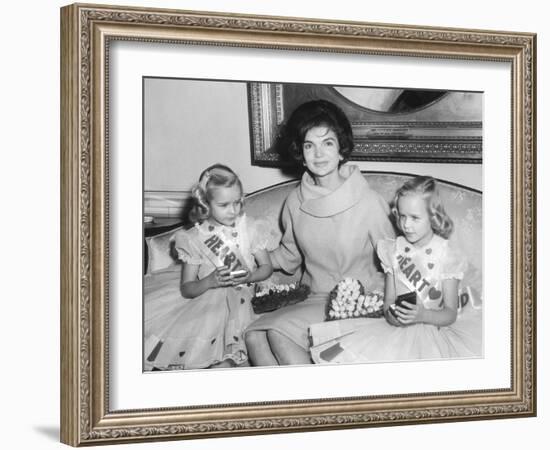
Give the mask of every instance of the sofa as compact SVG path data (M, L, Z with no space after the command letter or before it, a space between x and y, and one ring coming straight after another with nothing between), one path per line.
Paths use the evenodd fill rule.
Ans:
M450 240L455 242L465 255L469 264L462 284L470 287L469 291L462 293L460 301L463 304L472 299L477 302L481 301L482 283L482 195L479 191L456 184L440 180L439 184L441 197L448 214L454 220L455 228ZM177 259L171 239L176 231L183 227L179 227L169 231L146 239L148 260L147 265L147 272L144 277L144 293L146 302L148 294L168 283L179 283L181 271L181 264ZM299 182L295 180L274 185L247 195L245 201L245 208L248 216L266 218L272 226L270 236L269 249L276 248L281 236L279 220L283 202ZM387 202L391 202L397 189L414 175L396 173L367 171L362 173L371 187L382 195ZM292 275L276 272L270 277L273 283L288 283L300 280L300 271Z

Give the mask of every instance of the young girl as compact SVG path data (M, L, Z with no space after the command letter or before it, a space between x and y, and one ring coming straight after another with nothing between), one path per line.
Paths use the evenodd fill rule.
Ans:
M253 283L267 279L272 274L272 266L266 250L266 240L261 224L246 217L243 211L243 190L240 180L230 168L216 163L202 172L198 183L192 190L194 205L190 215L195 226L189 230L177 232L175 236L175 247L183 265L181 281L181 293L185 299L179 298L179 303L170 308L160 304L157 311L149 308L145 323L146 348L144 354L147 367L162 369L194 369L212 367L230 367L244 364L247 360L247 353L242 334L243 330L255 317L250 303L253 293Z
M403 185L396 193L392 210L398 226L403 235L394 240L387 239L377 242L377 252L385 273L385 290L384 311L386 322L376 319L365 319L361 327L357 327L357 321L344 333L345 324L339 324L340 337L311 348L315 362L350 362L475 357L481 356L481 313L471 308L465 308L458 317L459 283L463 276L467 263L459 251L451 246L448 239L453 230L453 223L446 213L440 200L435 180L429 177L416 177ZM325 324L311 327L314 340L323 334Z

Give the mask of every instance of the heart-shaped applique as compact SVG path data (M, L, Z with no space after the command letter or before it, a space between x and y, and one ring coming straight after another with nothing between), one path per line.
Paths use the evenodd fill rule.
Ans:
M442 294L442 292L438 290L434 287L431 287L428 294L430 299L434 300L440 298Z
M185 351L181 351L180 353L179 351L179 357L183 357L186 352Z
M233 232L232 235L233 237L237 237L238 235L238 233L237 232Z
M210 225L208 229L209 231L213 231L214 230L214 226Z
M430 270L434 268L434 264L432 263L428 263L428 265L427 265Z
M429 248L425 250L426 254L430 255L432 253L432 249L430 248Z
M240 299L241 304L244 304L245 303L245 299L243 298Z
M405 252L409 252L410 250L410 248L408 247L406 247L404 248Z

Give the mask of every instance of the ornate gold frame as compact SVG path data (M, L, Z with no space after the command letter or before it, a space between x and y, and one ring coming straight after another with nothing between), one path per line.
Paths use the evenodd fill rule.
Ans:
M375 161L482 164L482 122L475 120L462 120L430 121L422 120L422 114L434 105L429 105L419 111L406 113L388 113L380 114L355 105L333 90L332 86L317 84L249 82L247 84L248 90L251 133L251 155L252 165L271 167L284 167L285 163L273 145L279 128L296 106L313 96L327 99L343 108L351 122L354 136L354 148L349 158L353 161ZM438 131L435 136L429 133L434 130ZM303 94L304 85L307 93Z
M61 441L74 446L135 441L240 435L493 418L532 416L536 413L535 264L536 259L535 74L536 38L534 34L376 24L320 20L85 5L71 5L61 9L61 111L61 323ZM107 357L108 353L108 232L108 149L106 64L110 40L196 42L214 45L426 57L506 61L512 66L512 186L512 316L511 387L507 389L383 397L260 403L240 405L115 412L109 410Z

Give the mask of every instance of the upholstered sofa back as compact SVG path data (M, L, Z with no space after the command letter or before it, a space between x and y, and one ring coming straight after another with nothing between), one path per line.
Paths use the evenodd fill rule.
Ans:
M455 230L450 239L458 246L466 256L469 263L467 272L463 282L481 294L482 277L482 196L480 192L452 183L439 181L440 193L447 212L454 222ZM246 199L245 208L248 216L268 219L273 225L270 247L275 248L280 240L281 234L279 222L282 206L287 196L296 186L299 181L290 181L263 189L248 195ZM148 273L155 273L177 264L173 250L170 245L170 240L176 230L172 231L146 239L149 252ZM382 195L388 203L392 202L396 190L413 175L379 172L364 172L363 174L371 187ZM273 276L273 282L289 282L299 279L300 273L295 274L290 277L276 272Z

